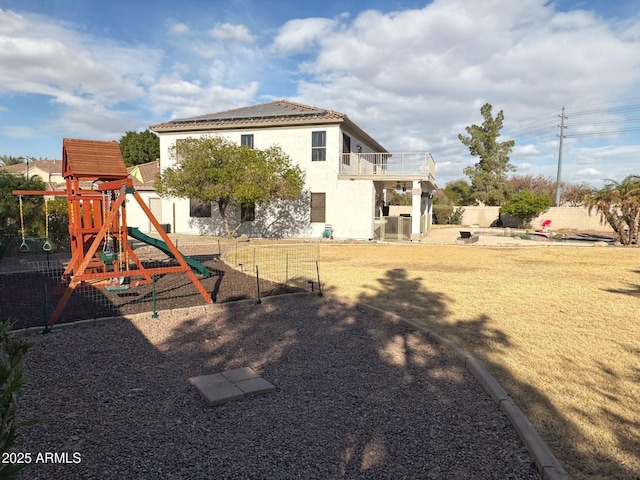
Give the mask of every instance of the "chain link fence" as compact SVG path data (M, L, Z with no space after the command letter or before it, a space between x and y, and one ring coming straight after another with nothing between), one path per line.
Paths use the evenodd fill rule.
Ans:
M209 276L197 275L199 281L215 303L254 299L258 302L263 297L318 289L318 244L250 246L240 242L221 246L219 242L198 245L185 243L179 246L181 252L203 265ZM130 263L130 277L116 278L98 283L86 282L76 288L57 322L58 324L82 320L147 312L154 314L163 310L171 310L204 305L204 301L197 288L185 272L153 275L151 283L142 283L136 264ZM0 320L10 319L16 329L45 325L69 282L61 278L70 257L68 252L51 253L34 247L27 252L19 251L20 238L0 238L2 248L0 259ZM132 248L145 268L178 266L178 262L152 246L134 240Z
M314 289L318 287L319 267L319 243L313 243L274 245L249 245L237 243L223 251L222 258L227 264L246 274L255 276L260 279L266 280L303 289Z

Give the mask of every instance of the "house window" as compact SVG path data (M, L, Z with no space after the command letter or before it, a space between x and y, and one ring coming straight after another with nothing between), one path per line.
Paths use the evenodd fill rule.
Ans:
M241 204L241 222L250 222L255 221L255 204L252 203L248 204L243 204L245 203Z
M311 222L316 223L321 223L326 221L326 193L311 193Z
M247 134L245 135L241 135L241 146L246 146L249 148L253 149L254 147L254 135L252 134Z
M312 133L312 161L326 161L326 131L316 131Z
M206 218L210 218L212 215L212 206L210 202L203 202L200 200L194 198L190 198L190 217Z

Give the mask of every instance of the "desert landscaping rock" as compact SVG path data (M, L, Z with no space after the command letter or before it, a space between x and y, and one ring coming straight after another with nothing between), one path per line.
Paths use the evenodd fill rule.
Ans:
M23 479L222 478L316 479L347 478L395 479L400 478L539 479L529 454L498 407L452 353L427 339L424 335L388 321L376 314L312 294L273 298L259 306L253 303L186 315L161 314L160 319L143 318L91 327L64 329L48 335L27 335L31 346L26 359L27 380L19 409L20 420L41 419L39 424L21 428L14 451L80 453L81 462L73 464L31 464L22 475ZM248 367L277 388L272 394L250 396L212 408L197 395L187 379L196 374L226 372Z

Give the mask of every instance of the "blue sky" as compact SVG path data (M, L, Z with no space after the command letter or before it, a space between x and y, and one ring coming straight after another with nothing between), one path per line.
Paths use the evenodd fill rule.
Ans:
M561 107L567 116L563 153L562 180L600 186L605 179L620 180L630 174L640 174L640 0L578 1L514 0L394 0L305 2L277 0L174 1L0 0L0 155L61 158L62 137L117 140L127 131L140 131L155 123L175 118L210 113L282 98L345 113L391 152L430 151L436 160L438 185L463 177L462 168L476 162L456 137L468 125L481 123L480 108L486 101L506 114L502 137L517 141L511 159L519 174L556 177Z

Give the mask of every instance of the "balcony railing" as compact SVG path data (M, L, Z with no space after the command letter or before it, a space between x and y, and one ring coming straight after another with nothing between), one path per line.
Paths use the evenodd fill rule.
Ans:
M430 153L426 152L417 152L415 153L350 153L342 154L340 165L340 174L358 177L421 177L435 183L435 163Z

